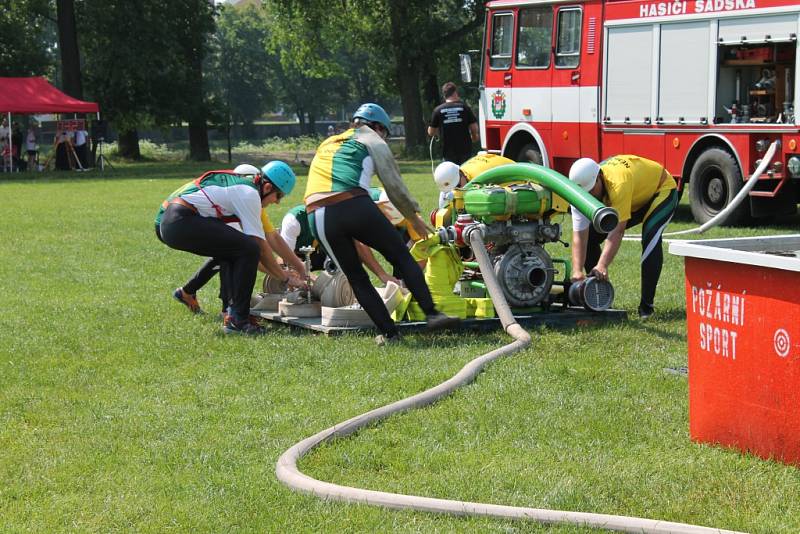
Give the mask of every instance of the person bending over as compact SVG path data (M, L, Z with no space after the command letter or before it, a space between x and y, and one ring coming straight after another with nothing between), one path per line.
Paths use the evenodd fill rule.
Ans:
M398 233L369 196L369 187L373 175L377 174L392 202L419 235L428 235L429 230L418 214L419 208L403 182L393 155L386 142L391 124L388 114L378 104L368 103L359 107L354 114L352 127L341 134L329 137L320 145L310 166L305 201L314 237L320 241L328 254L347 277L358 301L381 332L375 342L382 344L399 340L399 332L361 263L354 241L356 240L381 253L398 272L425 313L429 328L442 328L455 326L459 320L437 311L421 270L410 254Z
M290 209L283 218L280 228L280 234L284 241L297 257L304 260L306 255L300 250L306 247L314 248L309 257L311 270L315 271L323 269L328 256L318 240L314 238L309 225L309 219L305 204L301 204ZM356 240L355 244L359 257L364 265L384 284L389 282L400 283L397 279L385 271L372 253L370 249Z
M196 294L203 287L220 271L220 262L215 258L209 258L187 282L173 292L173 297L195 314L204 313L198 301ZM267 209L263 208L261 212L261 221L268 244L286 264L290 266L302 276L306 275L303 263L297 259L270 221ZM233 174L254 176L258 174L262 174L262 170L250 164L240 164L233 170ZM222 312L223 318L227 313L230 297L226 293L225 285L221 283L219 297L222 302ZM267 198L269 204L278 204L279 200L275 194ZM282 190L284 195L290 193L293 187L285 183ZM258 269L267 273L267 267L261 262ZM240 225L236 223L230 223L235 229L241 229ZM277 176L276 182L280 182Z
M249 176L238 175L228 171L210 171L172 193L163 203L156 217L156 235L169 247L206 257L216 258L220 263L221 284L230 302L223 324L225 334L238 333L254 335L265 333L263 328L250 321L249 308L259 262L263 263L269 272L288 283L301 286L305 283L297 274L285 271L277 264L265 235L261 218L262 208L271 203L279 201L285 193L293 188L296 178L290 167L283 162L273 161L264 166L261 173ZM237 221L241 226L241 232L228 225Z
M634 155L618 155L599 164L590 158L581 158L572 165L569 174L570 179L603 203L616 209L619 215L619 224L608 234L601 234L595 230L588 219L576 210L572 209L573 230L572 243L572 282L580 281L590 274L601 280L608 280L610 267L620 247L626 229L642 223L641 286L641 296L638 313L644 320L654 314L654 299L663 264L662 233L674 215L678 202L677 184L672 176L659 163Z

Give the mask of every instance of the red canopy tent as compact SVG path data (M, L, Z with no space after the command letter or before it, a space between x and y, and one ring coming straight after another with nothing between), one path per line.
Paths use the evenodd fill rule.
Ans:
M11 146L11 114L66 113L99 113L99 106L95 103L78 100L65 94L52 85L44 77L30 77L22 78L0 77L0 113L8 114L8 129L9 146Z
M5 113L30 114L47 113L99 113L99 108L96 103L82 101L65 94L52 85L44 77L15 78L0 77L0 112Z

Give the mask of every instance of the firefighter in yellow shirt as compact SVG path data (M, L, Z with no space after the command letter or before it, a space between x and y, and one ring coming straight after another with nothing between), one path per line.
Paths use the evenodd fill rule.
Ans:
M434 172L434 180L440 191L439 202L439 208L444 208L452 199L452 193L453 189L461 187L482 173L488 170L498 166L514 163L511 159L496 154L482 153L471 158L459 166L452 162L446 161L438 165Z
M641 288L641 298L638 310L640 318L649 318L654 312L654 298L663 263L662 233L674 215L678 202L677 184L672 176L659 163L634 155L618 155L599 164L590 158L581 158L572 165L569 175L570 179L608 206L615 208L619 215L619 225L607 235L596 232L587 218L576 210L572 210L573 227L572 250L572 281L578 281L590 274L602 280L608 280L608 270L620 247L626 229L642 223ZM607 241L601 250L600 243Z

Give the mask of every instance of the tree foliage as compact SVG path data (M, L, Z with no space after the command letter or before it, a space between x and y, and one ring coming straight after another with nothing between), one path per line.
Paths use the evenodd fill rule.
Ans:
M222 8L217 19L216 30L211 39L211 52L208 56L205 70L213 120L221 125L228 123L250 125L267 111L273 108L276 102L270 78L270 71L267 67L270 60L267 50L267 36L264 31L267 23L261 10L253 5L243 9L227 7Z
M337 110L353 108L360 96L374 97L379 91L367 62L367 55L351 37L350 33L334 26L310 24L305 12L279 8L274 4L265 8L269 31L268 49L270 58L269 65L272 81L278 101L285 109L293 111L304 126L308 120L307 132L313 133L315 120L324 115L336 115ZM330 9L336 9L335 3Z
M246 8L216 7L206 0L17 0L4 2L0 14L0 75L13 76L45 74L57 80L60 64L65 76L79 74L75 88L82 84L85 98L99 101L103 113L120 134L120 152L131 157L138 157L138 129L189 122L191 158L208 159L206 122L250 124L269 110L282 109L297 116L306 133L312 133L319 118L350 114L361 102L380 102L391 114L403 114L408 147L425 143L424 120L439 100L440 83L458 74L457 53L479 46L483 3L477 0L335 0L265 0ZM57 60L56 6L75 5L78 47L67 58L75 58L71 66Z
M203 99L202 62L206 52L205 39L213 27L212 6L203 0L177 0L169 2L154 0L84 0L77 5L80 43L82 47L84 82L92 96L99 101L104 114L120 130L120 152L129 157L139 157L137 128L150 125L165 126L183 120L205 124L205 104ZM193 156L204 159L202 146L196 154L192 146Z
M54 60L52 45L54 34L50 3L48 0L3 0L0 4L0 76L15 76L52 75Z
M427 108L423 106L422 90L426 80L436 79L439 71L437 53L466 37L476 38L482 20L483 3L476 0L407 0L403 2L388 0L342 0L338 3L320 0L274 0L274 4L283 17L297 24L296 32L306 37L302 49L314 49L347 39L369 55L368 65L384 87L393 87L395 93L399 93L402 104L407 147L419 146L425 142L423 115Z

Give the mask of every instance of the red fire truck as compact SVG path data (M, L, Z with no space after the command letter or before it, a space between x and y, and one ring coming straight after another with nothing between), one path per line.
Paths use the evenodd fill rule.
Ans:
M772 141L779 140L780 149L749 197L726 221L733 224L754 217L796 213L800 188L800 134L795 117L797 86L797 43L800 3L787 0L700 0L694 1L584 0L497 0L488 2L481 65L479 116L483 148L519 161L534 161L567 174L572 161L583 156L601 160L616 154L632 153L661 162L689 191L693 216L701 223L711 218L727 205L755 169Z

